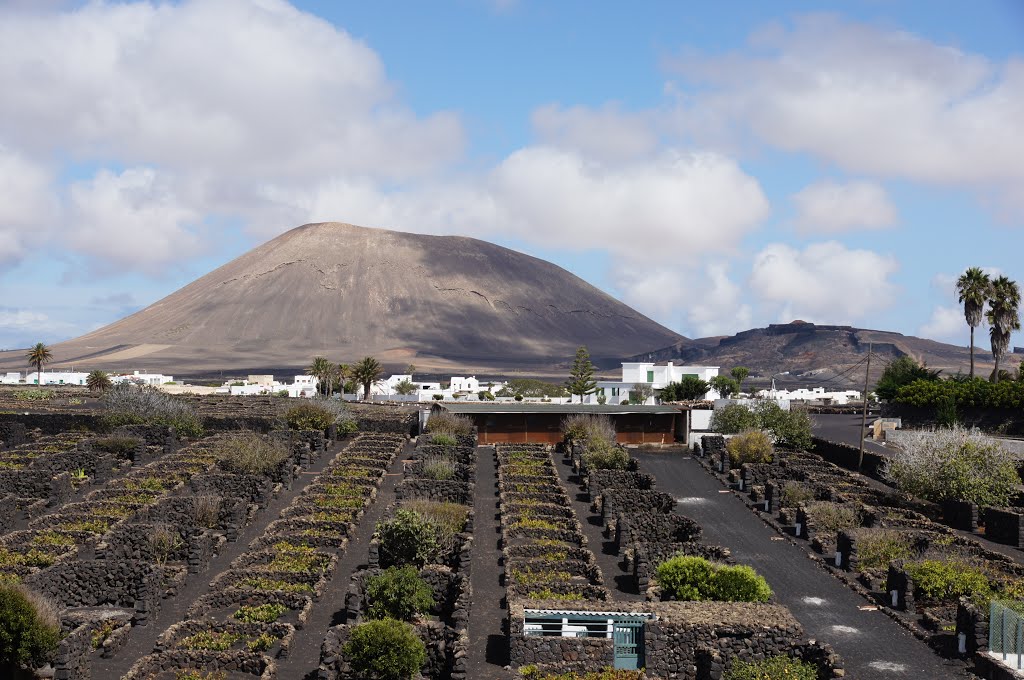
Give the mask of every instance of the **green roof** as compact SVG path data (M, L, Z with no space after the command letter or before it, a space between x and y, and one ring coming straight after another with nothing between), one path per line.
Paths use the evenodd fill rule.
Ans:
M444 402L435 404L434 408L442 409L451 413L462 414L533 413L568 414L602 414L606 415L625 414L677 414L681 412L678 407L659 405L609 405L532 403L512 402Z

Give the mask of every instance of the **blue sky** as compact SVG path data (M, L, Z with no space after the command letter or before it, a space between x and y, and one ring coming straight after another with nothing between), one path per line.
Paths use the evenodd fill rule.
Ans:
M309 221L335 220L407 231L462 234L487 239L554 261L668 326L691 337L729 333L792 318L886 329L965 344L967 333L950 284L965 267L977 265L1018 277L1024 204L1024 5L1014 0L909 2L547 3L526 0L368 3L213 0L171 3L0 2L0 87L19 96L0 99L0 349L74 337L149 304L272 236Z

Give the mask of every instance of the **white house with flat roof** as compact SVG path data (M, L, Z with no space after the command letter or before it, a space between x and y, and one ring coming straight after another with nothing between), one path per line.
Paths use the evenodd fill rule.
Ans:
M276 381L272 375L249 375L243 385L227 383L217 391L221 393L228 393L233 396L252 396L276 394L285 391L289 397L316 397L318 381L316 377L309 375L296 375L293 382L289 384Z
M11 385L20 384L22 380L20 372L7 372L6 374L0 377L0 384L4 384Z
M773 380L773 388L757 392L757 396L780 401L820 401L827 402L837 405L844 405L852 401L859 402L861 398L861 392L856 390L834 391L826 391L825 387L801 388L791 390L781 389L775 389Z
M43 371L41 376L36 372L29 373L26 378L26 384L49 385L86 385L86 380L89 373L79 372Z
M159 386L169 382L174 382L173 376L161 374L153 374L136 371L131 374L116 374L110 376L111 382L115 384L126 382L143 385L154 386Z
M719 366L709 366L676 365L672 362L659 363L655 362L627 362L622 364L622 379L618 381L597 381L597 391L584 399L584 403L599 403L599 397L603 396L607 404L616 405L628 402L634 385L641 384L649 386L656 392L670 383L679 381L685 377L692 376L707 381L719 374ZM712 399L720 397L715 390L710 389L706 397ZM646 404L654 404L657 396L652 396L645 401Z

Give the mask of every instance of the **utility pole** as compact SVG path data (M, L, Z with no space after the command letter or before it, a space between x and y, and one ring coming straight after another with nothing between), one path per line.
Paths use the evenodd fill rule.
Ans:
M862 463L863 465L866 425L866 421L868 402L868 386L870 369L872 352L872 343L869 341L869 351L865 375L863 398L862 420L860 438L860 444L858 462L858 472L862 471Z

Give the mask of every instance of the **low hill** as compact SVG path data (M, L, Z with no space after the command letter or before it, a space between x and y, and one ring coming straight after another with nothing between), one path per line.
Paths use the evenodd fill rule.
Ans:
M812 386L863 389L865 361L868 351L868 343L872 343L871 383L875 382L888 362L900 356L909 355L948 375L969 371L969 348L892 332L795 321L741 332L731 336L680 341L659 350L634 355L633 361L673 361L677 363L721 366L724 372L739 364L752 370L747 385L766 386L774 375L778 385ZM976 347L976 372L988 375L993 366L991 352ZM1020 358L1015 356L1004 360L1004 367L1015 368Z

